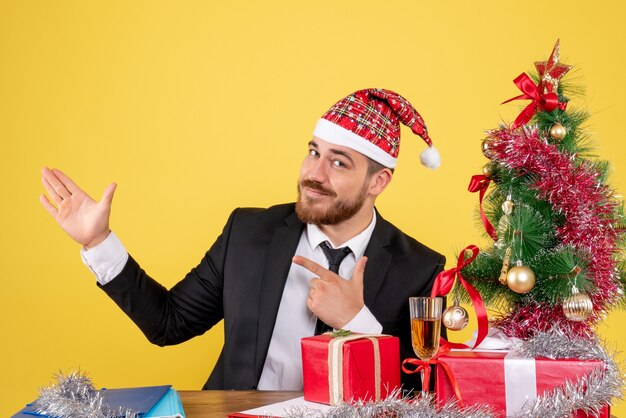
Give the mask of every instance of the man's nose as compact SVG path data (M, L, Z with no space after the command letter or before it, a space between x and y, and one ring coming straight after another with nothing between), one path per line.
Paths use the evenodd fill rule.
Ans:
M314 160L308 168L307 175L307 180L315 181L320 183L324 183L327 178L328 170L327 166L323 160L321 158Z

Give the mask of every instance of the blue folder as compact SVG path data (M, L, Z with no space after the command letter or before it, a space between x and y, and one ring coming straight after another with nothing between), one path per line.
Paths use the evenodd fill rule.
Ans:
M115 389L103 389L100 391L105 401L110 407L115 409L119 407L126 409L130 409L138 413L141 418L161 418L172 417L185 418L183 407L179 396L175 389L172 389L170 385L161 386ZM33 418L33 416L55 418L37 413L33 404L29 404L11 418Z
M148 418L185 418L182 402L180 397L175 389L170 389L153 408L149 410L147 414L143 417Z

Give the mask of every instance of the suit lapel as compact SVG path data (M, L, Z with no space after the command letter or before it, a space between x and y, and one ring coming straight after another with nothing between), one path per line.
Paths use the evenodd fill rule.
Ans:
M258 327L258 339L256 359L257 378L261 374L273 330L283 291L291 264L304 226L294 213L285 219L285 225L276 229L267 252L266 265L263 275L260 299L261 303L259 310Z
M364 254L368 259L364 275L364 301L367 306L372 306L379 289L385 278L391 259L391 255L386 248L390 243L388 232L388 223L376 211L377 217L376 225L373 232Z

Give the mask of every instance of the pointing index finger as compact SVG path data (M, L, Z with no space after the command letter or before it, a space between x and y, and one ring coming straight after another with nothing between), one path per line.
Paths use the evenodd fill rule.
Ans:
M292 260L294 263L303 267L313 273L321 277L326 274L331 272L313 261L305 257L301 256L294 256Z

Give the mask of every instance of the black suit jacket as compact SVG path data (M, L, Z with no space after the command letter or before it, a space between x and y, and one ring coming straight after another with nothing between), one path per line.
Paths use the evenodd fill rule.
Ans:
M131 256L120 275L101 287L139 327L151 342L162 346L180 343L205 332L224 318L224 347L204 389L255 389L260 377L268 349L283 290L296 248L305 225L296 216L293 203L264 209L236 209L231 215L222 233L198 265L169 291L148 276ZM414 357L411 344L408 297L429 295L435 276L444 268L445 258L402 232L378 215L375 228L365 252L368 262L364 276L364 302L383 327L383 333L399 336L401 342L401 358ZM414 387L415 380L404 378L403 383Z

